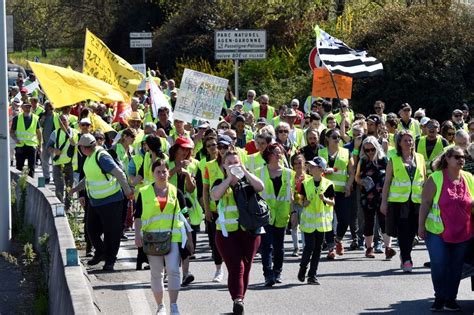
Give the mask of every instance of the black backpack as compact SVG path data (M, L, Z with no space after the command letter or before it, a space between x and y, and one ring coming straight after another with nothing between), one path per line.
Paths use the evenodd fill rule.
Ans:
M258 229L270 223L270 210L268 205L265 200L261 197L247 181L239 181L236 185L232 187L234 197L239 213L239 217L238 221L240 226L241 226L250 232L254 232Z

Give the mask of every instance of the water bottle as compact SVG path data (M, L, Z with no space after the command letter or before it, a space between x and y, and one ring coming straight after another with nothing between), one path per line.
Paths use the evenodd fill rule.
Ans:
M245 176L245 175L241 166L234 166L230 168L230 172L240 180L241 179Z

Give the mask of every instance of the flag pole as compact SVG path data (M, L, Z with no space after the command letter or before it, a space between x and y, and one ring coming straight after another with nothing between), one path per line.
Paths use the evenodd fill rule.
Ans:
M328 70L330 74L331 79L336 95L338 100L340 100L340 98L336 83L333 76L333 74L328 68Z

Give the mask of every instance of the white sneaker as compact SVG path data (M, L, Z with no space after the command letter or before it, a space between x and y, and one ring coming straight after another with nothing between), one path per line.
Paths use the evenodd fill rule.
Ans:
M170 315L180 315L180 313L178 309L178 305L175 303L174 303L170 305Z
M159 304L158 307L158 309L156 313L158 315L165 315L167 314L165 305L163 304Z
M216 270L213 280L213 282L221 282L223 279L223 272L221 268L220 270Z

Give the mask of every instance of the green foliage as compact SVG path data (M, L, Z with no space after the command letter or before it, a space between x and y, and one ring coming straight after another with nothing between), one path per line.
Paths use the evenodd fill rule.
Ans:
M47 50L47 57L41 57L41 49L36 48L20 51L8 54L8 59L13 63L28 67L27 60L33 61L35 56L40 57L40 62L65 67L69 66L75 70L79 70L82 68L83 56L83 49L69 48L56 48Z
M9 263L14 265L18 265L18 262L16 257L11 254L7 252L2 252L2 257Z
M413 106L426 108L428 116L446 119L446 114L464 101L474 99L474 30L474 20L472 12L453 6L449 8L437 6L412 6L408 8L400 5L385 6L377 15L369 16L365 19L359 19L355 26L352 40L354 47L365 48L384 63L385 76L356 80L353 93L356 109L364 111L377 99L382 99L387 102L389 110L394 110L400 103L409 102Z
M32 244L28 242L29 243L24 244L23 251L24 249L24 255L23 264L26 265L33 263L36 258L36 254L34 251Z

